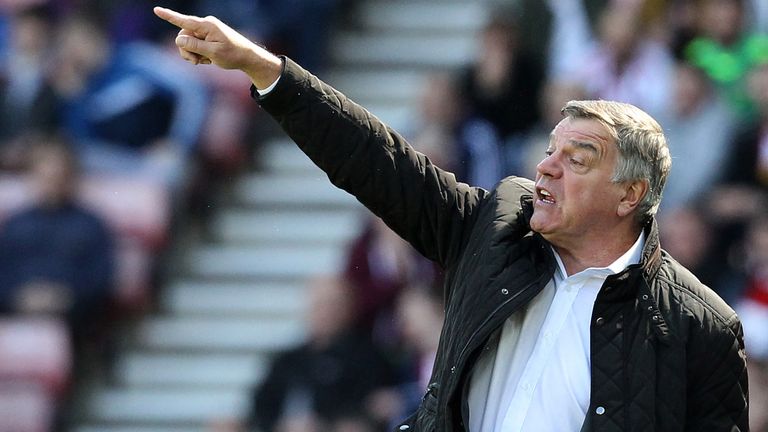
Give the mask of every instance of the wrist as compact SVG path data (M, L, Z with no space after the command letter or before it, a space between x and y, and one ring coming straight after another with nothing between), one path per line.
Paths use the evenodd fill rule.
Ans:
M265 89L275 82L279 78L282 73L283 67L283 63L281 59L260 47L255 47L260 52L254 52L252 57L256 60L246 65L243 70L257 89Z

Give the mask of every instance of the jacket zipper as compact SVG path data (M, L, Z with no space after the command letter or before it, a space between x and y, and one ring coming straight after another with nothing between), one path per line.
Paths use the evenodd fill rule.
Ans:
M471 335L467 343L460 352L456 364L452 368L452 375L456 369L465 354L479 333L491 320L497 314L508 304L512 301L518 299L520 295L539 283L539 279L526 286L514 296L506 300L496 307L476 329ZM466 422L465 413L468 412L468 400L462 394L460 412L462 420L462 428L466 431ZM538 291L524 300L529 300L541 291Z

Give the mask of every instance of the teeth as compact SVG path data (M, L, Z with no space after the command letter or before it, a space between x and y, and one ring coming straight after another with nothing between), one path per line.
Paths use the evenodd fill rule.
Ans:
M548 191L544 190L541 190L540 193L543 196L547 197L551 197L551 195Z

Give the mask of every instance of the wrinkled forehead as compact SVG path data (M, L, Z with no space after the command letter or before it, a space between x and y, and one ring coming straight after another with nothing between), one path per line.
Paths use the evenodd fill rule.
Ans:
M615 141L610 129L602 122L594 118L586 118L566 116L555 127L550 135L550 142L558 141L569 142L587 142L600 145L600 147L606 147L613 144Z

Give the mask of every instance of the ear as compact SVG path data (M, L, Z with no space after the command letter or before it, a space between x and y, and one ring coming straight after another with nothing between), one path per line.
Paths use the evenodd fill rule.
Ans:
M620 217L624 217L634 212L648 192L649 186L649 182L644 179L624 183L623 186L624 194L618 205L617 213Z

